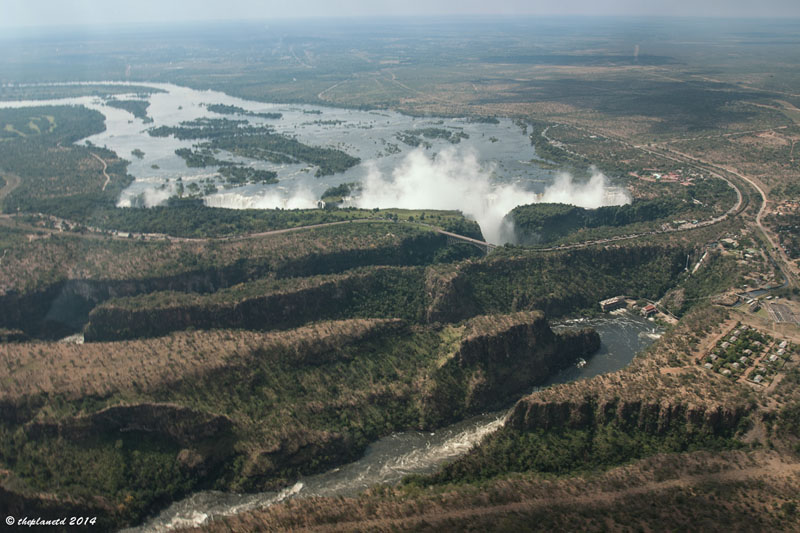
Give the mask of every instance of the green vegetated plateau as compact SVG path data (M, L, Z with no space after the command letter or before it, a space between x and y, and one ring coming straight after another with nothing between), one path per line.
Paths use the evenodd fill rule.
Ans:
M113 208L121 191L133 180L126 172L127 163L108 150L102 148L73 145L76 141L104 130L104 117L98 112L81 107L59 106L36 107L0 110L0 130L6 134L0 142L0 158L3 171L18 175L22 181L3 201L3 212L38 212L54 214L68 214L72 212L90 213L93 209ZM96 155L106 161L111 182L103 189L105 179L102 173L102 164L91 155Z
M69 212L65 209L59 212L74 215L69 219L80 220L89 225L106 229L137 233L157 233L176 237L199 238L232 236L330 223L372 219L429 223L445 230L481 240L482 235L477 222L465 218L460 212L448 211L387 209L381 210L369 210L353 208L339 209L308 209L286 210L210 208L197 199L187 199L171 198L166 205L143 209L97 209L87 215L79 211Z
M429 320L457 320L471 314L501 312L525 309L542 309L550 316L556 317L578 312L593 312L604 295L634 294L644 297L654 298L677 282L684 265L687 251L686 245L665 243L661 245L649 244L634 244L580 249L569 251L539 253L511 247L502 249L482 260L462 262L434 268L436 274L429 278L431 298L428 314Z
M516 243L527 245L550 244L556 242L580 241L615 236L614 229L624 227L627 233L659 230L664 223L674 228L673 220L680 217L700 219L721 214L710 209L700 210L692 201L671 196L652 199L636 199L630 204L589 209L563 204L531 204L514 208L505 218L513 224Z
M515 242L524 245L542 245L565 244L595 240L633 233L647 233L677 226L688 221L704 220L721 216L737 203L735 191L720 179L698 179L687 186L679 184L653 184L638 182L632 185L637 196L629 204L588 209L564 204L553 204L543 203L518 206L506 216L506 220L513 227Z
M366 267L344 273L303 278L265 279L242 284L206 295L172 292L160 292L122 299L112 299L94 309L85 330L85 338L89 341L161 336L175 330L227 328L262 330L290 328L318 320L363 317L396 317L418 322L424 317L424 295L425 267Z
M589 209L563 204L534 204L515 207L506 217L513 225L516 241L520 244L548 244L586 228L612 227L627 226L634 223L653 221L678 214L682 207L682 202L673 198L652 200L636 200L631 204L620 206L612 206Z

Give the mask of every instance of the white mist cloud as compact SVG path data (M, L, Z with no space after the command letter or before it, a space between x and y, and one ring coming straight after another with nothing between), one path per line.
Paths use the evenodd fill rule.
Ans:
M277 208L290 209L303 209L316 208L318 203L316 196L306 189L298 189L288 196L280 190L272 189L248 196L236 192L225 192L212 195L205 198L205 202L207 206L237 209L273 209Z
M360 195L349 200L346 204L368 209L383 208L458 210L477 221L487 241L498 244L506 243L513 238L513 230L503 218L516 206L541 202L562 203L588 208L629 203L630 198L626 190L609 186L606 177L595 169L587 182L576 182L568 173L560 173L541 195L512 184L493 183L490 177L491 169L482 168L475 152L447 148L431 159L421 148L410 152L389 176L383 174L373 162L365 163L368 171ZM237 209L305 209L318 207L318 197L307 188L301 187L291 191L278 187L247 194L237 191L220 192L206 197L205 202L207 206ZM149 207L161 204L176 193L173 186L161 190L148 189L138 194L124 193L118 203L118 207Z
M176 194L173 188L155 189L157 188L149 188L139 193L133 193L129 191L124 191L116 205L119 207L137 207L137 208L157 206L167 201L172 196Z
M547 187L538 202L569 204L589 209L593 209L604 206L613 205L621 205L630 203L631 199L628 193L625 189L609 186L606 176L600 172L596 168L592 168L592 177L585 183L575 183L572 176L567 173L559 173L553 183Z
M352 201L353 205L364 208L390 208L459 210L477 221L486 239L494 244L508 241L509 232L503 221L504 216L516 206L540 202L567 203L587 208L628 203L630 199L624 190L609 188L605 176L596 171L586 184L574 182L571 176L565 173L560 174L541 196L512 184L491 184L490 173L482 169L474 152L459 152L454 149L445 149L431 160L420 148L409 153L400 166L393 171L390 177L384 176L375 166L371 165L360 196Z

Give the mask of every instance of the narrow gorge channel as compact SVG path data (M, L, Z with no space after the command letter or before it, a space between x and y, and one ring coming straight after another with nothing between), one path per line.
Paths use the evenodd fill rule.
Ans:
M363 457L351 463L320 474L305 477L280 492L273 491L247 494L228 493L217 491L200 491L172 505L139 527L125 529L122 533L159 533L202 524L217 517L228 516L268 506L292 498L352 496L376 484L396 484L406 475L431 473L443 464L466 453L485 436L502 427L507 414L507 409L477 416L430 432L410 431L397 433L381 439L369 446ZM554 326L555 332L564 327L592 327L600 334L601 348L583 367L569 367L552 377L545 386L588 378L622 369L639 353L652 343L662 332L653 323L628 313L593 319L580 319Z

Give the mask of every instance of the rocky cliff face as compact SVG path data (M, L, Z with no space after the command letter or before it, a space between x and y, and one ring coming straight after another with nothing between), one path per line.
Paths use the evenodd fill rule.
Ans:
M423 311L420 297L417 305L408 299L422 294L422 268L375 267L341 275L309 278L283 289L259 293L257 286L249 295L241 297L197 296L190 302L167 303L163 305L145 303L141 306L129 305L121 306L111 302L97 307L90 314L84 333L86 342L110 341L161 336L173 331L192 329L214 329L225 328L259 330L285 329L320 320L348 318L363 316L378 317L395 317L415 319Z
M519 401L513 409L506 423L507 427L522 431L558 428L587 429L595 424L603 425L614 422L652 434L664 434L677 425L690 427L690 429L716 434L736 428L748 411L744 405L700 405L686 404L679 401L651 402L644 400L632 400L624 401L613 399L599 401L595 398L589 397L579 400L557 402L541 401L534 396L530 396Z
M600 348L599 334L592 330L557 334L552 331L542 313L522 312L509 315L490 317L476 317L467 324L467 334L456 350L430 375L421 400L422 427L432 427L454 418L501 406L533 386L544 381L555 372L575 363L578 358L588 356Z
M431 263L436 253L447 246L445 237L434 233L408 236L397 243L366 248L356 248L338 251L322 251L310 252L291 259L284 259L278 256L256 257L245 260L241 259L209 268L198 267L172 276L148 277L137 279L63 279L29 292L11 291L0 293L0 328L23 330L26 334L39 337L56 338L75 331L86 322L90 311L99 304L113 298L133 296L160 291L175 291L191 293L209 293L241 283L271 275L277 278L330 274L360 267L376 265L422 265Z

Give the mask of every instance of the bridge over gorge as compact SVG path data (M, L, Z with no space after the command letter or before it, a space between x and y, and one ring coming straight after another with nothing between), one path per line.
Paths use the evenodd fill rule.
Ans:
M467 243L475 246L487 254L494 249L496 245L468 237L438 229L436 229L437 232L447 237L447 244Z

